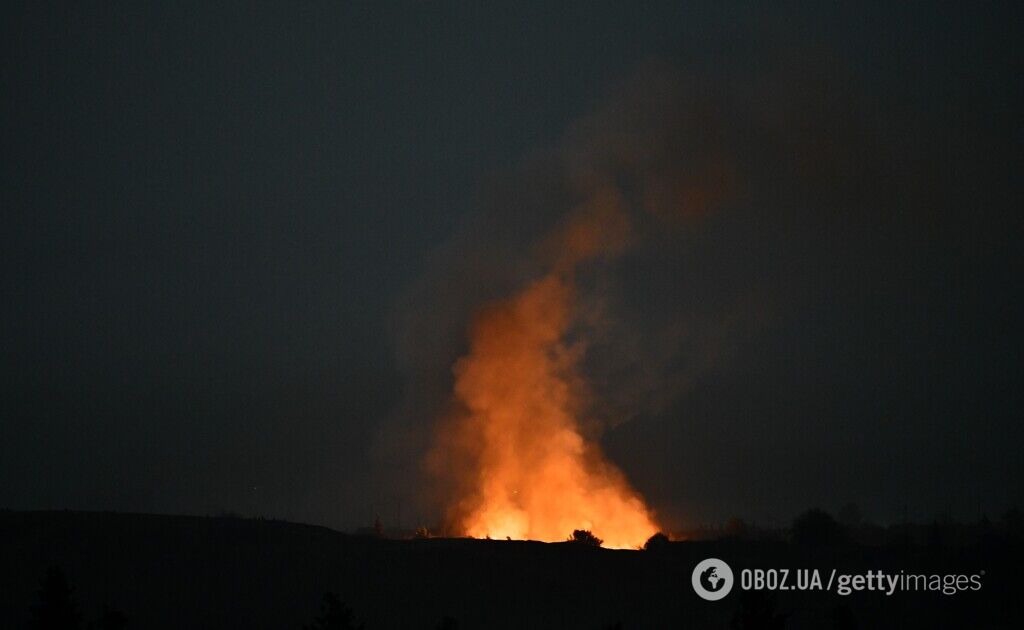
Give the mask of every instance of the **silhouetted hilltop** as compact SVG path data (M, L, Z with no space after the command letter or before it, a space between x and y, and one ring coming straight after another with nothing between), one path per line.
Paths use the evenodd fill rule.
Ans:
M1016 627L1021 615L1016 544L1003 540L942 551L922 544L870 549L850 542L825 546L800 546L778 541L663 542L646 551L614 551L577 544L457 539L394 540L345 534L321 527L270 520L75 512L0 512L0 627L27 627L31 607L49 567L62 569L84 619L98 619L105 606L124 614L130 628L301 628L320 614L324 592L333 593L351 611L354 621L368 628L506 628L621 628L748 627L763 617L786 628L875 627ZM984 589L952 596L930 593L884 595L863 593L843 598L831 593L779 593L777 597L752 598L738 589L721 602L704 602L691 590L690 577L695 564L708 556L726 560L735 568L772 567L970 573L986 570Z

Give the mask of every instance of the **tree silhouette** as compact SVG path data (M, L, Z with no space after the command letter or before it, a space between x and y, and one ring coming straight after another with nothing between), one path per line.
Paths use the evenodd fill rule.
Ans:
M1008 535L1012 537L1019 537L1024 529L1024 519L1022 519L1021 511L1017 507L1012 507L1003 514L1001 519Z
M580 530L578 529L573 531L570 541L581 545L593 547L600 547L604 543L602 539L598 538L589 530Z
M785 626L788 615L777 612L777 604L774 596L760 591L744 591L740 593L739 604L731 620L731 627L735 630L782 630Z
M928 527L927 532L927 548L933 553L937 553L942 549L943 543L943 527L938 520L934 520Z
M839 544L846 538L840 526L831 515L820 509L814 508L803 513L794 520L792 529L793 541L798 544L812 546L827 546Z
M668 545L669 541L668 537L663 533L659 532L652 535L645 543L643 547L645 551L656 551L664 548Z
M854 528L860 525L862 520L862 514L859 507L856 503L850 502L842 507L838 513L838 521L848 528Z
M128 620L126 616L119 611L104 606L102 613L95 624L90 624L90 628L96 628L96 630L123 630L128 627Z
M321 604L321 615L315 618L312 624L304 626L304 630L363 630L363 625L356 626L353 617L352 611L342 603L336 594L327 591L323 596Z
M458 630L459 626L458 622L453 618L449 616L446 616L436 625L434 630Z
M735 516L728 519L725 524L723 533L725 538L735 540L743 539L746 538L749 530L747 523L741 518Z
M855 630L857 627L857 622L850 608L844 605L837 605L832 609L831 614L832 628L835 630Z
M33 630L75 630L81 627L81 615L72 596L72 590L62 570L57 567L50 567L41 583L38 593L38 603L32 606L29 627Z

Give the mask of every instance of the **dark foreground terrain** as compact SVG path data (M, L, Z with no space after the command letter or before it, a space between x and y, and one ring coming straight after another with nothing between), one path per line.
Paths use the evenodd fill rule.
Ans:
M806 547L780 542L674 542L649 551L613 551L577 545L457 539L391 540L348 535L320 527L264 520L70 512L0 512L0 628L26 628L41 582L49 567L58 566L66 576L86 626L105 606L125 614L128 628L301 628L316 617L323 593L334 592L352 611L356 622L368 628L432 629L437 628L624 628L1013 628L1024 627L1018 543L999 537L955 548L907 543L877 547L849 545ZM699 600L689 583L694 564L709 556L726 560L739 578L742 568L815 568L851 572L874 570L936 574L983 574L981 590L948 595L937 593L858 593L843 598L833 593L779 593L774 597L741 592L739 585L721 602Z

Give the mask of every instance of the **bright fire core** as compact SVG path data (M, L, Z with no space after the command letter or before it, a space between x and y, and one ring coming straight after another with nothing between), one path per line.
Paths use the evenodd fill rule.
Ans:
M599 446L585 437L578 420L586 390L576 367L583 351L583 344L568 344L564 338L573 322L574 291L572 278L574 265L603 247L604 234L589 232L585 224L576 226L567 234L571 258L511 298L490 304L478 315L472 328L470 351L455 364L455 397L464 411L442 431L439 447L445 459L455 454L465 462L456 473L462 489L452 517L467 536L564 542L575 529L589 530L611 548L638 548L658 529L640 495L630 487L622 472L605 458ZM607 212L599 223L607 226Z

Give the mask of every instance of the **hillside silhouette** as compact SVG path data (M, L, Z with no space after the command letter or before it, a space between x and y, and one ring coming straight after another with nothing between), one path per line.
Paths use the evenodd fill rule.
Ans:
M46 581L58 604L70 598L85 627L116 612L117 628L287 628L320 627L501 629L506 628L727 628L731 627L842 628L926 627L939 628L1011 628L1022 619L1018 572L1019 540L998 533L960 546L898 538L891 545L867 546L846 538L807 545L778 540L753 540L734 537L716 541L672 542L660 536L643 551L615 551L572 542L552 543L433 538L400 540L340 533L323 527L256 519L71 512L0 512L0 628L28 628ZM775 593L761 598L736 590L721 602L705 602L697 597L690 585L692 567L708 556L729 561L738 578L740 567L772 567L965 573L986 572L983 590L950 596L932 593L870 594Z

